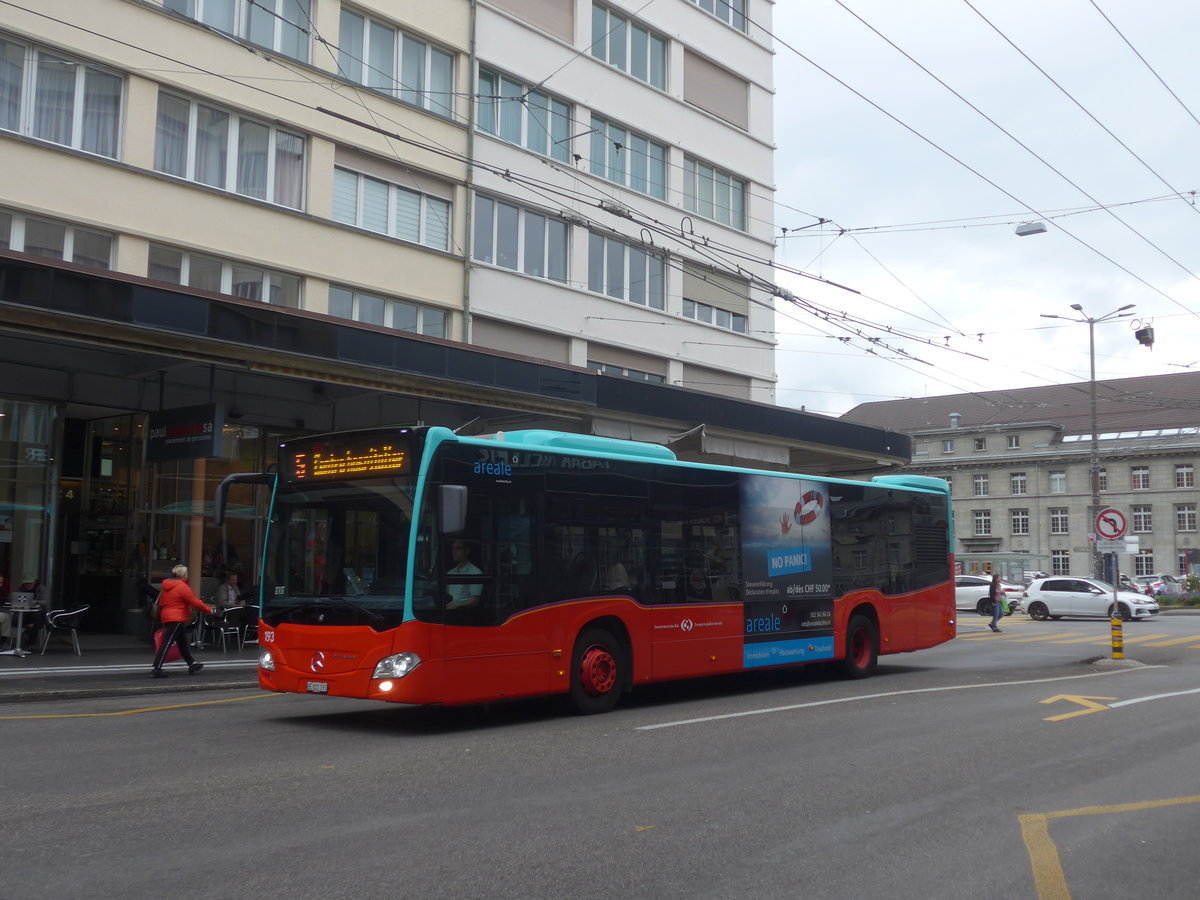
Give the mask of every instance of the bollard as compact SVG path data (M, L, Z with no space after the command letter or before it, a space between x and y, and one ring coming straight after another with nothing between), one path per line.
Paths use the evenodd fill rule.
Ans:
M1123 644L1123 621L1119 612L1110 619L1111 631L1112 655L1112 659L1124 659Z

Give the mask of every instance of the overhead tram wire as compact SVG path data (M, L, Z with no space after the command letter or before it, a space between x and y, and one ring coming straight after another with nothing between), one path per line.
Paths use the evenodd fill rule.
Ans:
M1042 217L1039 211L958 157L899 118L800 51L781 37L774 35L776 41L798 57L890 119L905 130L926 143L1022 207L1035 216ZM1190 309L1162 290L1069 230L1059 225L1059 230L1076 242L1163 298L1200 318L1200 313Z
M834 2L918 68L1061 179L1074 188L1136 236L1195 280L1200 280L1200 276L1155 243L1085 189L984 112L973 103L855 12L847 7L842 0L834 0ZM1072 100L1081 109L1124 147L1130 149L1103 125L1013 42L989 21L985 18L987 24ZM1176 196L1182 196L1175 188L1150 169ZM982 17L968 0L962 0ZM1200 215L1200 210L1189 204L1190 208ZM1184 308L1182 303L1172 301ZM1147 164L1134 154L1148 168Z
M961 1L1053 85L1089 118L1124 149L1150 173L1173 193L1182 199L1183 195L1147 162L1115 134L1045 70L1018 46L968 0ZM1191 204L1187 204L1195 213L1200 214L1200 209Z
M128 42L20 5L9 0L0 0L0 4L22 10L147 54L187 68L196 72L235 84L291 104L373 131L420 150L460 162L467 161L464 156L442 146L408 137L322 106L315 106L258 85L242 81L235 77ZM921 362L901 349L889 346L883 339L864 333L863 328L877 329L874 323L848 317L843 313L803 301L799 304L816 318L834 327L843 328L851 334L864 340L872 347L882 346L887 350ZM516 183L523 183L531 189L537 180L514 174L509 170L481 164L476 159L475 164L487 171ZM663 233L697 250L697 242L709 247L712 243L706 236L693 234L684 239L678 230L665 226ZM915 340L942 349L939 345L914 336L910 337L891 327L879 330L898 338ZM764 290L778 296L779 286L755 277L754 281ZM543 182L541 188L575 200L579 198ZM744 279L750 274L737 265L728 273ZM236 43L251 52L259 53L255 48L246 47L241 41ZM772 261L754 260L768 266L774 265ZM842 325L843 318L852 324ZM794 303L798 299L791 295Z
M839 226L830 219L820 223L834 226L830 231L809 231L810 226L784 230L778 239L785 240L824 236L831 234L890 234L957 229L1010 226L1022 220L1024 214L993 214L992 215L867 226ZM1168 202L1180 199L1178 194L1168 194L1155 197L1082 207L1070 207L1046 210L1039 213L1040 218L1051 220L1072 217L1110 209L1144 204ZM1194 204L1198 193L1195 189L1184 193Z
M1200 126L1200 120L1143 56L1133 45L1094 0L1088 0L1104 20L1108 23L1113 30L1153 75L1183 110L1196 124Z

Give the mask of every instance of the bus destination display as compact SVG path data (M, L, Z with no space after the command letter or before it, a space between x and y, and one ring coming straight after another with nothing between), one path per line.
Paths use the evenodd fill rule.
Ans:
M356 443L314 444L292 449L289 458L291 469L291 480L298 481L346 479L365 476L387 474L404 474L410 471L412 464L409 444L384 440Z

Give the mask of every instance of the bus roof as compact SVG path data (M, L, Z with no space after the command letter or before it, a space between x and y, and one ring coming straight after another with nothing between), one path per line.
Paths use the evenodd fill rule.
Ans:
M677 461L676 454L668 448L657 444L591 435L543 430L532 429L497 432L493 435L480 435L502 443L551 450L593 452L604 453L627 457L644 457L650 459Z

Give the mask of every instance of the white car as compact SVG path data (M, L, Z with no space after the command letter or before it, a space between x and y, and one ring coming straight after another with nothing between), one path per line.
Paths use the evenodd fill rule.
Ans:
M974 611L983 616L991 616L989 597L991 576L985 575L962 574L955 577L955 593L956 609ZM1001 586L1010 608L1010 612L1020 612L1023 586L1001 582Z
M1098 579L1070 576L1053 576L1033 581L1024 591L1025 610L1034 620L1057 619L1065 616L1078 617L1111 617L1114 603L1114 585ZM1160 612L1158 603L1154 598L1120 587L1116 592L1115 602L1121 618L1127 621L1148 618Z

